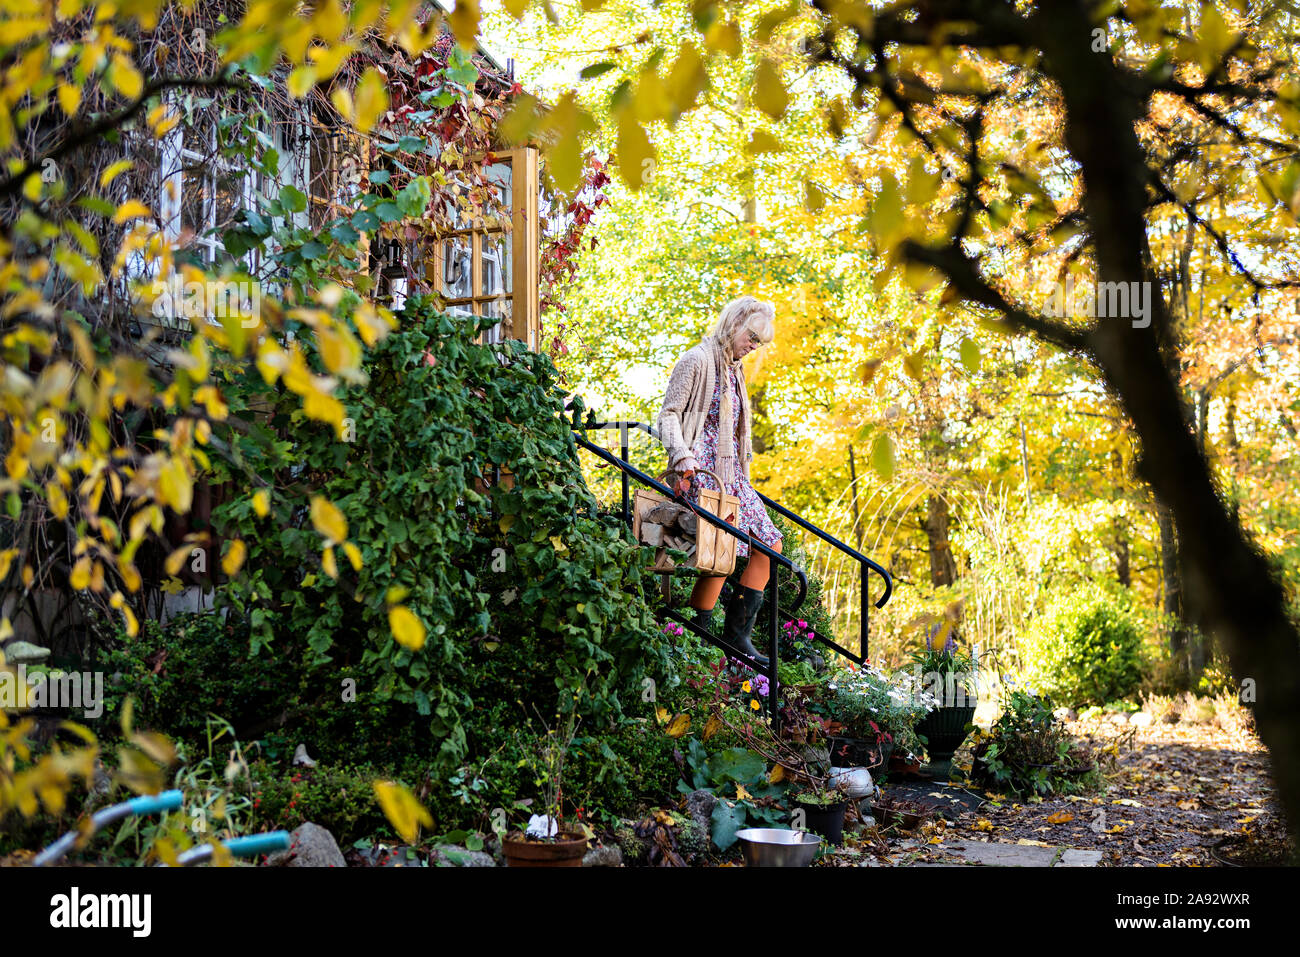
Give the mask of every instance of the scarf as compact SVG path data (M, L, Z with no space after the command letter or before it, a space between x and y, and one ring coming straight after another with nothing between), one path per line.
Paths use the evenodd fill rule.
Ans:
M737 436L733 427L732 390L731 371L739 360L732 359L724 345L716 338L709 336L703 340L713 361L715 381L719 383L720 393L718 444L716 460L718 476L726 486L732 484L738 478L737 459ZM742 407L742 428L744 411Z

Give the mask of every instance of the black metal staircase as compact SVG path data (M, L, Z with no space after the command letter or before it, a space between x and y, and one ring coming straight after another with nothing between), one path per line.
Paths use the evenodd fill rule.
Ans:
M796 580L797 592L793 602L784 607L781 602L779 576L775 569L768 579L766 605L777 612L768 616L767 655L769 663L763 666L718 636L695 626L690 616L667 604L660 609L661 616L674 621L722 650L729 656L768 678L769 686L768 702L776 702L779 689L778 671L779 637L782 623L793 621L807 594L807 575L791 559L705 509L695 507L698 516L746 542L751 550L764 554L776 565L790 570ZM647 424L629 421L605 422L590 417L581 423L575 410L572 427L577 445L621 472L622 518L631 524L630 484L633 480L670 498L679 498L673 490L628 462L629 433L639 429L658 441L658 433ZM859 665L868 657L869 606L883 607L892 593L892 578L886 569L812 523L759 493L764 504L788 520L859 563L861 611L860 653L856 654L844 648L827 635L810 631L814 640ZM616 455L587 438L587 431L618 429L620 433L620 454ZM870 602L868 585L871 572L883 578L884 590L874 603ZM774 723L779 723L779 713L773 708L770 714ZM755 646L761 647L759 637L754 636Z

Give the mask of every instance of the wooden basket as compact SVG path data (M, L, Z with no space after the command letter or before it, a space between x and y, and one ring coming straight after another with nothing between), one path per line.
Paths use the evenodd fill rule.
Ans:
M659 547L653 571L667 573L674 567L667 555L667 547L642 530L648 512L663 506L673 506L684 512L709 511L731 524L736 522L740 509L739 498L724 491L700 488L698 506L668 498L653 490L637 489L633 502L633 534L637 541ZM692 568L702 575L727 576L733 572L736 564L736 537L702 519L697 519L693 553L682 567ZM696 472L710 475L721 489L723 485L716 473L701 469ZM665 473L659 480L664 481L673 473Z

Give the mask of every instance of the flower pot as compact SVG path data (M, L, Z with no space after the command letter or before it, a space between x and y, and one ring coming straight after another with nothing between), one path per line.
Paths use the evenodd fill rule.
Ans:
M871 805L871 813L879 826L887 826L896 825L905 830L914 830L924 821L929 819L932 815L909 811L903 811L888 807L882 807Z
M893 742L888 740L874 741L864 739L841 736L836 736L829 739L830 756L832 765L839 767L861 767L870 769L874 772L883 770L887 767L894 748Z
M848 802L842 801L829 805L805 803L796 799L795 806L804 811L804 829L820 835L831 845L838 846L843 843L843 824Z
M890 773L903 775L912 774L919 774L921 766L920 761L905 754L894 753L890 757L887 769Z
M927 714L916 727L916 732L926 739L926 748L932 762L948 759L961 745L968 733L967 726L972 720L976 708L975 703L959 707L941 707Z
M588 839L582 832L561 831L554 841L526 839L521 833L509 836L502 841L502 850L508 867L580 867L587 850Z

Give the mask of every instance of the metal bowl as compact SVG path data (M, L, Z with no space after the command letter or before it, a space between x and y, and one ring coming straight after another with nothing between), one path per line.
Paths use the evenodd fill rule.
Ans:
M747 867L806 867L810 865L822 841L821 837L804 831L775 828L752 828L738 831L736 836L741 845L744 860Z

